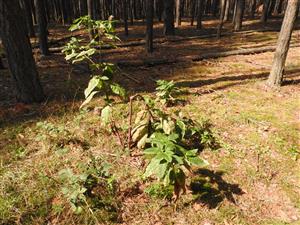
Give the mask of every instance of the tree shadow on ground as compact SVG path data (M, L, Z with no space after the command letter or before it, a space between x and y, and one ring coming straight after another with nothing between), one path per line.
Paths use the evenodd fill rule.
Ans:
M224 172L220 171L213 171L206 169L201 169L196 172L197 176L191 183L191 189L193 194L197 196L193 203L197 203L205 205L210 209L213 209L218 207L220 203L227 199L230 203L236 204L235 195L243 195L245 192L240 188L238 184L233 184L226 182L223 178Z
M222 82L229 82L231 81L235 83L226 84L222 86L213 89L216 90L220 90L233 86L242 84L247 82L242 81L246 81L258 79L265 79L269 76L269 72L263 72L261 73L243 75L227 76L224 74L223 76L210 79L206 79L187 81L178 82L177 85L180 87L187 87L194 88L206 86L216 84ZM285 79L294 78L300 77L299 76L300 69L292 69L290 70L285 71ZM293 79L294 80L289 80L284 82L284 85L293 84L297 84L297 80Z

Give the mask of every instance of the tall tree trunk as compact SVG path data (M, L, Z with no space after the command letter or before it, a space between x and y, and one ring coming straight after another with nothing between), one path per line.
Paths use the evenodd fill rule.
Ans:
M234 22L234 31L240 31L242 27L242 22L244 13L245 5L245 0L237 0L237 5L235 17Z
M224 20L225 11L227 2L229 0L225 1L227 0L221 0L220 3L220 7L221 11L220 15L220 19L217 31L217 38L220 39L221 37L221 31L223 26Z
M194 21L196 10L197 5L196 2L198 0L191 0L190 7L191 21L190 25L192 26L194 25Z
M37 19L39 32L38 31L39 43L40 51L42 55L49 55L48 42L48 36L47 38L48 32L47 27L47 23L44 0L35 0L36 10Z
M267 83L270 87L276 87L281 86L283 78L283 72L289 48L292 32L297 17L297 13L299 8L300 0L289 0L288 3L283 22L279 36L277 44L277 48L274 57L272 67Z
M232 1L228 0L226 1L225 12L224 17L224 21L228 21L229 20L230 8L230 4L231 6L230 2Z
M147 13L146 18L147 27L146 32L146 48L148 53L152 53L153 51L153 25L154 7L154 0L147 0L146 5L147 9L146 7L146 15Z
M202 0L197 0L197 29L202 29L202 19L204 8L204 1Z
M262 23L266 23L268 18L269 7L271 2L271 0L264 0L263 5L263 11L261 17L261 21Z
M24 8L25 12L27 25L28 31L29 36L31 37L35 37L35 33L33 23L32 12L29 0L23 0L24 4Z
M33 58L32 51L29 39L27 33L26 28L26 24L22 15L20 7L18 0L0 0L0 33L6 53L9 67L13 77L16 87L16 94L17 100L26 103L40 102L44 99L44 95L42 87L39 80L38 74L35 63Z
M175 34L174 25L174 0L164 0L164 34L167 35L173 35Z
M95 1L91 0L87 0L87 6L88 16L92 19L94 18L93 3ZM94 37L95 35L95 33L93 29L89 29L89 37L91 41Z
M175 27L179 27L180 24L181 26L181 14L180 16L181 10L180 11L181 7L181 0L176 0L176 16L175 23Z
M251 0L250 3L250 18L253 19L255 18L256 6L256 0Z
M129 33L128 28L128 10L127 1L129 0L123 0L123 15L124 19L123 17L124 23L124 30L125 36L128 36Z
M274 15L278 15L281 11L282 2L284 1L281 0L276 0L275 6L274 9Z

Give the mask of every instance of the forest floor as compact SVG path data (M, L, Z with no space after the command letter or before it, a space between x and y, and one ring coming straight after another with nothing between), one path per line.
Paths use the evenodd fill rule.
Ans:
M0 224L95 224L94 216L98 217L99 224L173 224L218 225L259 224L263 225L300 224L300 150L299 146L300 118L300 33L299 26L293 34L292 43L299 43L290 49L285 70L285 84L280 90L272 91L266 89L264 84L270 70L274 52L245 55L237 55L213 59L208 59L197 62L189 61L153 66L121 66L121 72L116 74L116 78L131 94L138 93L152 95L155 88L155 81L159 79L174 80L180 88L186 91L179 97L187 101L186 105L170 107L170 111L180 111L196 120L209 120L220 148L214 150L206 149L200 154L209 162L209 167L194 172L190 180L198 180L196 191L190 191L179 199L176 206L166 200L152 197L144 192L146 185L141 179L146 163L142 156L132 157L118 145L118 140L101 127L97 110L80 111L79 107L84 97L83 92L90 78L86 70L69 66L61 53L54 53L50 56L40 58L38 54L35 55L43 86L48 97L46 101L39 105L26 105L15 103L13 96L13 87L8 70L0 73ZM269 31L280 27L278 20L271 20L264 28L256 21L247 21L244 29L254 31L235 33L218 40L214 38L198 38L178 42L166 41L155 45L155 52L151 55L145 53L143 46L124 47L110 50L104 50L102 56L106 60L116 62L123 60L128 61L189 56L210 52L219 52L244 48L275 45L278 31ZM62 194L59 180L59 170L70 168L77 174L91 161L91 156L111 165L111 170L119 185L118 195L106 194L105 204L98 208L92 213L88 211L78 215L74 214ZM205 21L203 31L197 31L184 21L175 38L212 34L217 21ZM121 27L116 29L124 44L139 40L144 36L142 23L130 27L130 37L124 38ZM118 104L115 119L118 124L124 124L124 116L128 115L128 104ZM55 27L50 30L50 38L54 40L70 35L64 27ZM156 24L156 39L162 39L161 25ZM104 101L99 97L92 101L92 106L99 107ZM230 32L230 26L226 24L224 32ZM129 79L127 74L135 80Z

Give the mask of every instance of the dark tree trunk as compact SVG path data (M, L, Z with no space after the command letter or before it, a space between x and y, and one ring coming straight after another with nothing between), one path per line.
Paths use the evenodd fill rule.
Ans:
M175 34L174 23L174 0L164 0L164 34L167 35L173 35Z
M1 54L0 56L0 70L5 69L4 65L3 64Z
M256 6L256 0L251 0L250 5L250 18L253 19L255 18Z
M157 12L158 16L157 14L159 22L163 21L162 20L162 16L164 11L164 1L160 0L158 0L157 5Z
M284 67L288 52L292 33L293 27L294 27L300 2L300 0L289 0L288 3L283 22L279 36L277 44L277 48L274 57L272 67L267 83L270 87L277 87L282 85Z
M6 53L9 67L13 77L16 87L16 94L17 100L26 103L40 102L44 99L44 95L42 87L39 80L38 74L35 63L33 58L31 46L29 40L26 29L26 23L22 17L20 6L18 0L0 0L0 30L3 43Z
M193 26L194 25L194 21L196 10L196 5L197 7L196 2L198 0L191 0L190 7L191 21L190 25Z
M245 0L237 0L236 5L237 3L235 16L234 23L234 31L240 31L242 27L243 16L244 14L245 4Z
M128 10L127 1L129 0L123 0L123 15L124 19L123 17L124 23L124 30L125 36L128 36L129 35L128 26Z
M47 22L45 9L44 0L35 0L36 10L37 19L39 32L38 31L39 43L40 50L42 55L49 55L48 43L48 39L47 34L48 34L47 27Z
M268 18L268 14L271 1L272 0L264 0L263 7L263 11L261 17L261 21L262 23L266 23Z
M146 17L147 28L146 31L146 48L148 53L152 53L153 51L153 25L154 7L154 0L147 0L146 4L147 8L146 13L147 14Z
M29 36L31 37L35 37L35 33L33 23L32 13L31 6L29 0L23 0L25 13L27 25L28 31Z
M202 29L202 19L204 8L204 1L202 0L197 0L197 29Z

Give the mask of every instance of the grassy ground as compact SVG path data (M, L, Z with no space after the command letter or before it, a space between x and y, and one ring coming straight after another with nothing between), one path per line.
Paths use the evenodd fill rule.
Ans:
M178 110L197 120L207 119L211 122L213 132L220 146L217 150L206 149L200 154L211 163L208 167L194 172L190 179L192 189L177 202L176 206L166 200L149 196L145 191L150 183L141 179L146 163L142 156L137 155L133 157L119 146L118 139L101 126L97 110L79 111L83 89L88 79L87 74L70 72L70 67L63 62L62 56L56 55L40 61L39 66L44 86L50 99L42 105L25 106L20 104L9 104L9 97L3 98L1 111L0 154L0 224L157 224L201 224L205 225L230 224L260 224L264 225L285 224L300 224L300 182L299 115L300 103L299 70L300 66L299 47L290 50L286 71L286 85L278 91L267 91L263 85L268 73L273 53L267 53L244 56L235 56L187 64L165 65L154 67L126 68L124 72L143 82L139 85L121 76L117 78L131 93L142 92L152 95L155 80L160 79L175 80L181 88L189 92L180 97L188 101L188 105L171 107L169 111ZM75 214L70 207L70 201L66 197L69 190L78 190L79 176L88 171L106 174L107 164L110 163L108 178L92 190L91 196L96 196L85 203L81 214ZM114 115L119 124L126 126L126 119L129 110L127 104L118 104ZM251 38L265 41L275 40L273 32L269 38L262 40L262 35L254 33ZM91 105L96 107L102 104L101 97L94 99ZM7 79L3 86L10 87L6 72L2 79ZM72 173L65 174L66 178L61 174L63 169L70 169ZM246 40L237 45L243 46L250 42ZM199 46L208 40L197 42ZM115 57L127 57L126 53ZM136 48L125 50L135 52ZM223 41L231 41L229 37ZM135 110L140 110L137 104Z

